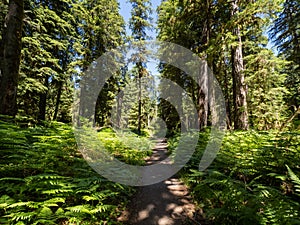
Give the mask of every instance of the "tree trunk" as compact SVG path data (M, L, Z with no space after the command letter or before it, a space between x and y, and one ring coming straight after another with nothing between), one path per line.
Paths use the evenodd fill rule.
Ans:
M234 128L241 130L248 130L249 127L248 122L247 101L246 99L247 91L247 87L245 83L244 78L243 70L244 70L242 50L242 43L240 30L237 24L233 30L233 34L237 37L237 45L232 46L232 51L231 55L232 59L232 68L233 88L234 110ZM238 13L239 6L238 8L238 0L234 0L232 3L232 18Z
M47 97L47 93L49 91L47 91L44 93L40 94L39 108L39 112L38 119L39 121L43 121L46 120L46 113ZM46 76L44 81L44 85L47 89L49 85L49 78L50 77Z
M202 129L206 127L207 126L208 114L208 73L206 65L204 63L200 66L202 67L200 70L201 74L199 76L199 84L200 86L198 92L198 108L199 106L198 113L198 119L199 129Z
M121 128L122 124L121 125L122 112L122 108L123 102L124 92L119 89L119 94L117 96L117 108L116 123L118 128Z
M230 131L231 129L232 119L231 112L230 93L229 82L229 78L227 73L227 69L225 68L224 68L224 81L225 95L226 111L226 115L227 127ZM226 61L225 56L223 56L223 60L224 66L225 67L226 67Z
M23 0L10 0L9 3L8 13L5 20L4 28L2 36L2 43L0 43L0 91L0 114L15 116L17 112L16 98L19 74L20 61L21 51L21 45L22 29L24 13L24 4Z
M54 113L53 120L57 120L57 119L59 108L60 101L62 92L63 82L59 82L57 98L56 99L55 111Z
M201 129L205 128L208 124L209 108L208 97L209 93L208 80L208 73L207 68L205 64L203 64L201 70L201 74L199 77L199 82L200 86L198 92L198 117L199 129ZM206 16L205 23L203 27L202 34L202 41L205 46L208 46L210 41L211 27L211 2L208 0L206 2L206 13L205 11ZM209 55L206 55L206 59L208 64L210 65L212 64L212 60Z
M138 84L138 127L137 131L139 135L141 134L142 120L142 110L141 112L142 106L142 90L141 79L143 75L142 72L143 74L143 69L142 64L140 61L138 64L138 68L139 72L138 70L139 75Z

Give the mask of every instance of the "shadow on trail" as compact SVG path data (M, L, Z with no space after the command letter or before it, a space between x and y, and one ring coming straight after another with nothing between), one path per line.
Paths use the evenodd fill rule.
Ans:
M191 199L187 187L179 180L174 176L164 181L156 184L140 187L137 189L137 193L131 201L128 208L119 219L123 224L128 224L135 225L133 224L148 225L172 225L195 224L204 224L199 220L195 219L196 210L195 205L191 203ZM147 165L151 165L166 159L168 157L166 140L162 139L157 140L156 146L153 150L152 156L147 159Z

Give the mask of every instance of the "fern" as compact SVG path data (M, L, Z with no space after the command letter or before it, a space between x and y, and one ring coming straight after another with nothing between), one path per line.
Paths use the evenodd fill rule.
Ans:
M95 224L114 223L119 213L119 207L123 207L128 201L128 197L133 193L133 189L119 184L112 183L100 176L91 169L76 149L76 142L71 127L60 123L45 124L48 127L40 127L40 126L22 129L16 125L0 121L0 143L2 150L0 152L0 194L0 224L72 224L72 222L79 224Z
M287 169L288 169L288 173L293 183L295 184L295 189L296 187L295 191L299 194L297 195L300 195L300 180L298 176L286 165Z
M286 168L285 164L289 163L293 168L297 168L300 158L299 145L300 147L300 132L281 133L280 137L273 132L261 132L251 131L243 132L239 131L226 134L222 146L217 157L207 171L203 172L198 171L197 168L209 137L207 132L200 133L199 143L194 155L182 171L183 180L189 185L194 198L203 209L207 218L216 224L300 224L299 214L300 210L300 205L298 201L300 183L299 178L289 169L289 176L293 182L296 189L297 195L288 196L287 177L283 172ZM177 142L176 137L173 142L170 140L171 146L176 146Z

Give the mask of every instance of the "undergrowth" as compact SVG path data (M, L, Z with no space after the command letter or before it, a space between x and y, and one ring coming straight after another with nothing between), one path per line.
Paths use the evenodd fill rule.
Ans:
M212 224L243 224L247 225L258 224L300 224L300 182L299 178L300 170L299 164L300 160L300 132L286 132L278 134L275 132L258 132L254 131L238 132L229 132L225 135L221 149L212 165L204 172L198 170L199 163L209 138L209 131L201 133L196 151L190 161L181 172L182 178L189 186L195 200L204 210L207 220ZM169 146L175 149L178 138L174 138L169 141Z
M148 137L139 136L132 132L120 132L122 131L117 132L113 131L110 127L105 129L102 129L99 133L99 138L104 145L105 149L111 153L115 157L119 160L132 165L144 165L145 163L144 159L152 154L152 150L151 150L154 146L153 142L149 141Z
M85 161L77 150L76 144L72 130L70 126L60 123L45 123L44 126L38 126L26 128L22 128L12 123L0 121L0 194L0 224L112 224L117 224L117 218L127 203L130 196L134 193L134 189L129 187L108 181L92 170ZM126 148L115 140L111 132L106 131L98 136L104 138L107 144L113 149L118 149L119 157L125 161L134 164L141 164L144 154L136 157L135 150L128 147Z

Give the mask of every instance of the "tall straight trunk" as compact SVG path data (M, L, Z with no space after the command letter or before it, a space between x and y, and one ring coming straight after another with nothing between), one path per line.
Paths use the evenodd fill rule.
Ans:
M227 68L226 57L223 53L222 55L222 62L220 65L221 69L220 67L219 71L224 71L224 83L225 95L226 113L226 117L227 129L231 130L232 122L232 115L231 100L230 95L231 91L230 84L230 76L227 72ZM226 45L223 45L222 48L222 52L225 53L227 49L226 50ZM222 39L222 43L225 43L225 40L223 36Z
M207 126L208 116L208 73L207 68L205 64L202 64L201 67L202 67L200 70L201 73L199 77L199 82L200 86L198 92L198 119L199 129L202 129L206 127Z
M2 37L2 43L0 43L0 108L0 114L15 116L17 112L17 108L16 99L19 73L21 50L21 45L22 29L24 13L24 4L23 0L10 0L9 3L8 13L6 17Z
M119 89L119 94L117 96L117 108L116 123L118 128L122 128L121 127L122 123L121 125L122 112L122 108L123 102L124 92Z
M247 94L247 87L245 83L244 76L244 72L243 74L244 69L242 49L242 43L240 30L238 24L233 30L233 33L236 37L237 41L237 45L232 46L232 51L231 55L232 59L232 68L233 88L234 110L234 129L245 130L249 129L248 121L247 102L246 98ZM238 5L238 0L234 0L231 4L232 4L232 18L238 13L239 6Z
M58 113L59 109L60 101L62 92L63 82L59 82L58 87L58 91L56 101L55 108L54 117L53 115L53 120L57 120Z
M208 125L209 109L209 101L208 97L209 93L208 80L208 73L206 65L203 64L201 69L201 73L202 73L199 78L199 82L200 86L198 92L198 119L199 129L203 129L204 128ZM206 0L206 13L205 11L206 16L205 23L202 32L202 40L204 44L208 46L210 41L211 31L211 2L208 0ZM209 65L213 64L212 63L212 60L209 55L206 55L206 59Z
M226 110L226 114L227 128L230 129L231 129L232 119L231 106L230 97L229 80L229 79L226 68L224 68L224 80L225 96ZM226 66L226 62L225 57L224 55L223 60L224 66Z
M142 87L141 85L142 71L142 63L138 63L139 65L139 70L138 74L139 72L138 87L138 129L137 131L139 135L141 134L142 120L142 111L141 113L142 105L142 89L141 91Z
M46 113L47 97L47 91L44 93L40 94L39 109L39 111L38 120L42 121L46 120ZM49 85L49 78L50 77L46 76L44 81L44 85L47 89Z

